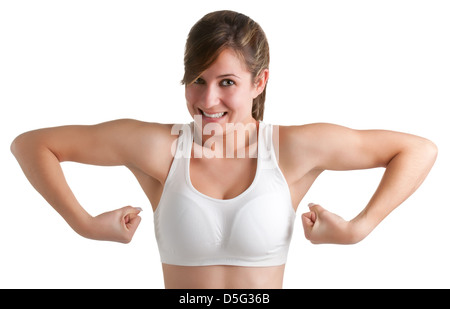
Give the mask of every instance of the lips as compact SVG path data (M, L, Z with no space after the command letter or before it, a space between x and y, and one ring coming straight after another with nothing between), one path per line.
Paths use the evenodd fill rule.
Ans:
M207 117L214 118L219 118L223 116L224 116L225 112L210 114L209 114L205 112L203 112L203 115Z
M228 113L226 112L209 112L209 113L202 110L200 110L201 113L204 117L212 119L218 119L223 117Z

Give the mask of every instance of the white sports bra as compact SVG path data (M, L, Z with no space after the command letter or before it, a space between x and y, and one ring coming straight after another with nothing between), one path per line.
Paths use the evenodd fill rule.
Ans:
M191 183L189 170L191 149L193 142L193 123L184 126L178 139L176 152L157 208L154 214L155 233L162 263L183 266L227 265L244 266L273 266L285 264L291 239L295 216L288 185L276 161L272 138L272 126L259 122L257 170L252 184L241 194L233 198L224 200L212 198L196 190Z

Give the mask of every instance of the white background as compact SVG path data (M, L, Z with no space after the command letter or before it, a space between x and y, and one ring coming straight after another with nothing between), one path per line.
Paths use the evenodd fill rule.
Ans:
M316 182L300 205L285 274L284 288L450 288L450 242L448 185L450 76L450 6L448 1L191 1L0 1L0 103L1 108L0 155L1 168L0 223L0 288L163 288L163 279L153 228L152 209L134 177L123 167L99 167L68 163L63 164L67 179L81 203L93 215L127 205L143 207L142 222L132 242L128 245L88 240L77 236L29 184L9 150L10 142L20 133L37 128L68 124L91 124L119 118L128 118L167 123L184 123L192 121L186 109L182 85L184 43L190 27L207 12L222 9L231 9L247 14L258 22L266 32L271 48L271 74L267 92L265 122L279 124L301 124L315 122L330 122L358 129L387 129L412 133L432 139L439 147L439 157L431 173L417 192L387 218L362 242L354 246L313 245L304 239L300 216L309 202L319 203L349 220L363 208L376 188L383 171L379 169L349 172L325 172Z

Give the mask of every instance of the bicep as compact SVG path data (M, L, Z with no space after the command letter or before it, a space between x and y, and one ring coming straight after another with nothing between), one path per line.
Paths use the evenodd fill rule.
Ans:
M60 162L67 161L72 161L81 163L106 166L129 165L137 166L139 162L143 161L141 157L147 157L151 163L152 153L156 154L157 144L165 133L161 132L160 125L156 124L151 124L129 119L123 119L92 125L73 125L41 129L27 133L34 137L30 139L41 147L46 147L57 157Z
M318 123L290 128L288 134L289 138L287 140L290 145L287 149L291 160L299 163L293 165L304 165L307 170L348 170L365 169L379 167L385 167L396 155L409 146L417 143L420 138L413 135L398 132L382 130L356 130L333 124Z
M330 170L348 170L365 169L379 167L386 167L393 158L403 150L418 141L419 137L408 134L398 132L382 130L357 130L335 125L324 124L317 128L315 143L312 147L312 150L316 159L315 163L318 168Z
M49 128L40 129L29 133L35 143L41 147L47 148L57 157L60 162L69 161L97 165L120 165L124 164L126 158L122 155L122 149L126 147L125 142L121 137L125 126L121 121L113 121L94 125L72 125Z

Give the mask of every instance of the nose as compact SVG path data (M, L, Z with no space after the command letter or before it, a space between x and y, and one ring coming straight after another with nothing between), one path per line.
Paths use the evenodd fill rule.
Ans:
M220 104L220 95L218 90L216 86L214 85L207 85L204 90L204 93L202 102L202 106L206 108L210 108L219 104Z

